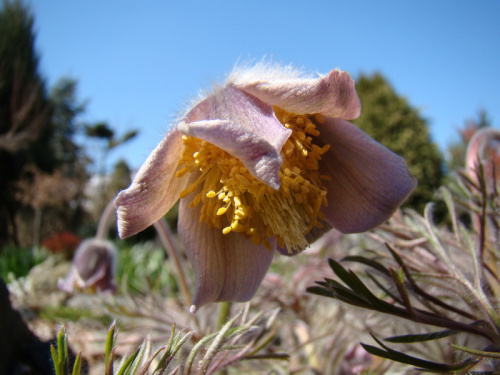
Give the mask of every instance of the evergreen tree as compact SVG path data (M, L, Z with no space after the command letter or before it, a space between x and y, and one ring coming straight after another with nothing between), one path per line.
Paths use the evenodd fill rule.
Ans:
M426 120L422 118L417 109L413 108L406 99L398 95L384 77L379 72L369 76L361 74L356 83L356 87L362 106L361 116L353 122L375 139L405 159L411 172L418 180L418 186L405 205L421 211L428 202L432 200L435 189L440 186L443 176L443 160L436 144L432 142Z
M69 78L61 78L52 89L50 97L53 107L52 120L53 132L52 143L58 162L63 164L70 165L77 163L85 163L83 152L74 141L75 136L82 126L77 120L78 116L85 111L86 102L78 102L76 92L78 84L76 80Z
M35 48L34 20L28 8L20 1L4 1L0 13L0 233L0 245L7 243L18 245L36 244L40 236L48 235L57 230L70 230L81 222L81 205L84 185L87 178L85 155L73 140L78 129L77 116L85 110L85 104L76 100L76 81L69 79L60 80L48 96L45 83L38 70L38 58ZM48 191L60 191L55 196Z
M35 36L33 30L33 18L27 8L18 1L10 2L4 0L0 14L0 182L0 244L4 242L19 243L15 218L16 212L19 208L19 203L15 195L15 185L17 181L25 177L27 165L32 165L41 170L50 170L54 161L54 155L46 146L51 136L51 106L45 88L45 84L38 71L38 59L34 47Z

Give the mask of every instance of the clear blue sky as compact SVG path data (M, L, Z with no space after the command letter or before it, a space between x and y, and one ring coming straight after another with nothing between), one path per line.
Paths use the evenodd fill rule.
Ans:
M108 121L119 135L132 128L140 129L140 137L110 154L110 164L123 157L133 167L138 167L165 134L173 118L190 98L213 82L222 80L237 61L259 60L264 56L273 57L276 61L301 67L307 71L326 73L335 67L348 71L355 78L361 73L379 71L387 77L398 93L405 96L428 119L433 138L443 150L457 137L456 130L468 118L475 117L479 109L486 109L495 127L500 127L500 1L422 0L367 1L297 0L280 1L264 0L243 1L233 0L193 1L149 0L109 0L103 1L29 0L34 15L37 34L36 46L41 57L41 70L50 85L65 75L79 80L79 99L89 99L85 121Z

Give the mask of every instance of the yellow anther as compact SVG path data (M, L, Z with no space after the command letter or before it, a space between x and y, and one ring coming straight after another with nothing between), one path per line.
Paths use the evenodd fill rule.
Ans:
M216 196L217 194L212 190L213 191L209 191L206 195L207 198L212 198Z
M180 199L184 198L188 195L193 191L194 191L191 186L181 192L180 195Z
M299 184L302 184L304 182L304 178L303 177L299 175L300 176L295 177L295 181Z
M296 186L300 185L299 184L299 183L295 181L296 180L292 178L287 176L288 177L284 177L283 180L287 185Z
M276 238L280 246L285 247L290 251L302 249L307 245L306 234L315 226L320 226L324 216L321 211L327 204L326 191L322 184L326 177L319 174L319 161L330 145L320 147L314 144L314 137L320 135L316 125L321 123L323 117L314 115L295 115L274 107L276 116L285 127L293 131L283 146L281 152L283 164L278 173L281 188L275 190L253 176L240 160L212 144L193 137L183 136L184 152L180 159L176 176L182 177L189 173L197 173L196 181L192 183L180 194L181 199L195 192L189 206L201 205L200 221L206 223L211 228L220 229L224 235L234 231L246 236L255 244L264 246L271 250L270 241L272 237ZM228 226L223 226L225 222L232 223Z
M234 196L233 201L236 207L238 207L242 205L241 199L237 196Z
M199 204L201 200L201 195L199 194L197 194L191 203L191 205L192 203L194 207L195 206Z
M227 208L226 207L222 207L218 209L216 214L219 216L225 214L227 212Z
M325 122L324 117L320 114L316 114L315 113L314 118L319 124L323 124Z
M238 220L240 220L244 218L248 215L248 211L244 206L240 206L235 212L235 215L238 216Z
M305 132L314 136L318 136L319 135L319 131L316 130L316 126L312 123L309 123L305 128L304 130Z
M241 232L245 231L244 227L241 225L240 224L239 220L234 220L231 224L231 229L236 232Z
M263 198L264 198L264 194L268 189L267 185L262 185L259 189L258 194L257 192L256 199L257 203L261 203Z
M250 183L250 181L242 175L241 174L237 174L236 177L239 182L240 183L244 185L249 185Z

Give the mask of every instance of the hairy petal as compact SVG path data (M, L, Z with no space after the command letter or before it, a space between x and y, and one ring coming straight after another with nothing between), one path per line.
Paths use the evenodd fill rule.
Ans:
M334 70L325 76L311 79L303 78L250 79L246 77L242 80L235 79L235 85L242 90L269 104L278 106L286 111L298 114L305 114L320 113L331 118L353 119L359 117L361 105L355 89L354 82L348 73L338 70Z
M179 234L185 246L187 255L194 269L196 277L196 287L191 309L192 313L207 303L218 301L236 301L240 302L247 301L254 295L269 267L273 257L273 252L262 246L257 246L240 234L232 232L226 235L222 234L221 230L207 227L206 223L199 223L200 206L189 208L190 198L181 199L178 227Z
M179 198L179 194L187 186L188 176L179 179L175 175L176 169L183 150L182 134L174 127L150 155L138 172L129 188L120 192L115 200L115 205L117 209L119 236L123 238L129 237L143 230L157 221L170 210Z
M323 183L327 190L328 207L323 210L327 221L337 229L345 233L364 232L386 221L404 201L416 186L416 179L412 177L406 165L405 160L374 140L354 125L349 122L339 119L325 118L326 122L320 128L322 141L331 145L330 150L325 154L320 162L320 170L321 174L329 175L332 179Z
M282 164L281 148L290 135L292 130L287 129L278 121L271 106L258 100L230 85L222 89L216 90L214 94L196 105L187 115L184 121L179 124L178 128L183 134L202 139L222 149L241 160L245 166L253 176L275 189L279 188L280 184L278 172Z
M276 249L281 255L288 256L294 256L300 253L308 248L312 244L319 239L323 237L323 235L332 229L332 226L328 222L324 222L322 229L314 226L305 236L306 240L309 245L307 247L299 249L293 249L283 248L278 245Z
M283 161L279 150L274 146L258 135L243 127L238 126L229 121L223 120L209 120L190 123L180 123L178 128L183 134L202 139L224 150L230 154L238 158L245 166L253 176L275 189L279 189L280 183L278 173Z

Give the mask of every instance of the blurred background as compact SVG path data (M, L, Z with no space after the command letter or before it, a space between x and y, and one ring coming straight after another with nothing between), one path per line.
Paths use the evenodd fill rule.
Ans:
M102 214L118 192L129 185L133 175L194 98L224 78L235 66L262 61L291 65L315 76L337 68L351 73L362 103L362 115L353 122L374 138L403 157L420 184L404 206L415 210L410 218L401 216L375 234L342 236L334 231L307 251L308 256L276 259L249 309L267 318L261 336L278 320L280 330L272 330L267 342L273 355L284 350L290 355L282 373L324 374L359 356L359 337L368 330L371 315L357 315L337 304L318 303L318 297L304 293L306 288L331 271L324 258L354 254L368 248L383 254L386 243L402 240L411 255L429 234L417 226L426 203L439 201L440 186L456 186L457 172L463 172L466 146L478 129L500 127L500 25L500 2L492 1L297 1L131 1L3 0L0 4L0 298L0 312L13 306L45 345L57 335L57 324L64 323L75 333L70 348L88 352L85 361L102 365L95 373L102 373L104 331L118 315L127 343L137 345L152 331L154 344L167 342L174 321L183 332L190 332L190 346L219 328L215 303L196 316L187 314L190 293L183 293L178 271L151 228L125 241L117 240L112 210ZM68 274L75 251L83 239L95 237L100 220L102 236L112 241L111 254L117 266L113 287L117 299L103 301L87 290L68 295L57 288L57 280ZM436 206L435 217L444 239L451 238L450 223L464 225L474 239L455 246L464 250L479 236L483 242L490 239L474 226L473 218L480 210L486 216L486 198L494 202L492 212L498 216L498 190L480 192L467 176L459 185L461 211L446 213L443 204ZM2 332L11 322L5 318L0 326L0 342L0 366L17 349L10 337L20 337L18 345L25 345L24 337ZM498 164L486 173L494 182L499 172L499 156L487 147L484 155ZM165 216L176 244L176 206ZM179 262L189 270L185 278L193 291L194 275L182 254ZM495 250L491 269L497 269L498 239L487 243ZM440 361L447 361L455 352L447 346ZM378 320L371 326L392 330L393 320L381 326ZM127 352L128 347L116 350L117 357ZM13 319L23 326L16 312ZM350 324L323 324L340 321Z
M0 243L33 244L66 229L85 236L108 200L129 183L129 175L139 167L192 98L215 82L222 81L235 65L266 59L283 64L291 64L311 74L325 73L334 68L349 71L356 81L363 108L362 117L355 122L376 139L406 158L420 185L409 204L420 209L449 170L462 165L461 145L476 127L497 126L500 120L499 67L500 3L486 0L479 5L465 1L443 2L357 1L353 2L317 1L236 2L232 1L193 2L158 1L146 3L133 1L75 2L49 0L22 2L26 19L22 35L13 36L17 18L4 14L1 63L10 70L8 79L3 83L2 106L9 105L7 97L9 86L18 96L15 109L2 109L2 116L17 116L15 111L23 111L23 101L33 100L23 90L30 85L38 87L38 114L30 113L35 123L12 128L4 124L0 130L0 147L3 176ZM41 211L58 210L64 211L63 223L41 220ZM37 230L25 230L26 221L39 221ZM53 195L48 188L64 185ZM84 226L82 212L91 217ZM15 59L21 59L26 66L18 67ZM72 178L73 185L59 180Z

